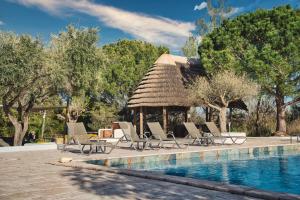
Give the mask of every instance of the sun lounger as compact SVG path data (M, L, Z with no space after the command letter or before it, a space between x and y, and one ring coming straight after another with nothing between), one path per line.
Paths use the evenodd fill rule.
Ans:
M109 140L105 139L106 138L101 139L97 137L92 137L88 135L83 123L67 123L68 129L68 134L70 139L71 139L68 143L63 146L63 150L65 151L67 145L72 144L69 142L73 141L73 144L78 145L82 154L84 153L84 149L86 145L90 147L89 152L90 155L95 149L97 153L99 149L102 153L109 153L115 148L116 148L121 139L122 138L118 139ZM108 146L110 149L110 151L106 152L107 148Z
M221 133L220 131L214 122L206 122L205 124L210 132L209 134L212 134L209 136L212 136L214 140L214 143L229 144L242 144L246 141L247 137L246 138L246 133L240 132L227 132Z
M131 143L130 147L132 147L136 150L143 150L148 146L149 146L150 142L147 138L139 138L139 137L134 128L132 124L133 123L127 122L119 122L119 125L122 130L127 141L129 141ZM140 143L142 143L142 149L140 147Z
M68 124L67 122L68 134L68 135L71 140L73 136L76 135L80 135L84 134L90 136L88 137L92 138L95 137L91 135L91 136L87 134L97 134L97 132L87 132L85 127L83 123L81 122L74 123L70 122Z
M157 140L159 140L159 142L157 146L161 148L162 146L163 148L166 143L173 143L173 145L177 145L178 148L182 148L179 143L176 139L173 133L171 132L170 132L167 134L165 134L159 122L148 122L147 124L149 128L153 138ZM169 139L168 136L171 136Z
M207 144L212 143L212 138L210 137L203 137L201 133L194 123L192 122L184 122L184 125L186 129L188 132L187 138L188 137L192 139L193 139L193 140L191 144L194 144L196 142L201 145L209 145Z

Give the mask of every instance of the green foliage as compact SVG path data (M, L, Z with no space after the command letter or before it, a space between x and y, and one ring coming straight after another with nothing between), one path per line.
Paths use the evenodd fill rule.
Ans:
M300 132L300 104L292 106L288 115L288 119L287 130L288 134L292 135L295 134L299 134Z
M297 119L292 121L288 124L287 128L288 134L293 135L298 135L300 132L300 118Z
M217 73L208 80L207 77L199 77L190 85L188 90L189 96L190 101L197 105L201 105L202 104L218 110L222 107L228 107L229 103L233 102L237 100L245 100L255 96L258 94L259 89L256 83L251 80L245 75L238 75L231 71L221 71Z
M292 121L297 119L300 118L300 104L292 106L288 117L288 121Z
M98 29L94 28L76 28L70 24L65 32L64 30L57 35L52 35L51 48L51 53L54 63L60 67L62 80L61 87L64 94L71 97L74 96L81 95L82 91L88 91L95 90L99 89L101 76L100 73L101 61L99 58L97 51L98 33Z
M250 136L258 137L259 136L270 136L274 133L275 129L276 121L276 107L274 103L274 98L267 96L259 96L258 98L254 98L247 102L248 112L237 110L233 110L231 123L231 131L239 131L246 132Z
M272 10L259 10L253 13L242 15L233 20L226 21L218 28L204 38L199 49L199 53L202 63L209 73L214 73L223 70L233 69L239 72L246 71L262 85L265 92L271 94L278 92L285 96L292 96L296 94L296 86L299 82L300 77L299 73L300 69L300 14L299 10L294 10L288 6L276 8Z
M225 70L232 69L239 73L246 72L262 86L262 91L266 94L275 97L277 110L277 122L276 131L281 134L286 132L285 111L286 107L294 103L299 100L300 66L300 10L294 10L289 6L283 6L268 10L257 10L256 12L242 15L232 20L224 21L222 25L204 38L199 48L199 53L202 64L211 75L217 72ZM291 97L295 99L285 103L286 97Z
M112 105L107 105L103 103L98 103L98 101L95 105L86 112L85 113L83 117L86 125L87 125L90 130L97 130L100 128L111 127L112 122L117 121L117 110L116 106Z
M0 94L4 96L7 102L18 97L15 101L20 100L23 96L22 100L29 99L33 94L35 98L36 97L51 86L50 82L52 77L50 75L54 70L51 66L46 63L47 59L44 51L42 42L38 39L33 39L28 35L24 35L18 36L12 33L0 32L0 89L1 87Z
M186 57L190 58L197 57L198 55L197 51L198 49L197 38L193 36L190 36L183 47L182 48L183 53Z
M107 103L116 103L120 108L124 107L129 97L141 79L159 56L164 53L168 53L170 51L164 47L157 47L151 44L142 41L130 40L121 40L115 43L103 46L103 52L106 56L104 67L103 76L105 84L105 91L103 97Z
M195 22L196 28L196 32L188 38L186 42L182 48L183 54L187 57L191 58L192 57L198 57L197 49L202 38L207 34L211 32L217 27L227 18L229 13L232 11L232 7L229 7L225 5L225 0L217 0L215 1L211 0L207 0L207 13L209 17L207 19L206 17L200 18Z
M49 64L49 59L44 49L43 43L39 39L35 39L27 35L21 35L19 36L13 33L4 32L0 32L0 96L2 97L1 102L3 105L3 111L13 125L15 130L14 139L14 145L21 145L24 136L28 128L28 118L34 105L41 103L55 92L54 84L52 84L55 80L55 75L56 70L55 66Z
M45 128L43 137L46 138L50 139L55 137L57 135L62 135L62 134L64 131L64 122L58 119L56 114L57 114L55 110L53 111L54 110L50 111L47 111L46 117L45 120ZM37 113L33 113L30 118L30 122L28 132L35 133L37 139L43 139L41 135L42 133L43 113L44 112L35 112Z
M1 136L4 137L12 137L13 135L13 127L11 123L10 124L9 120L5 115L2 109L0 109L0 138Z
M245 128L239 130L242 131L247 130L248 135L251 136L258 137L264 136L264 137L268 136L272 136L275 130L276 120L275 113L272 114L274 115L268 115L266 116L258 122L257 123L255 115L251 115L244 124Z
M98 38L98 29L94 28L76 28L70 24L65 31L58 33L60 34L52 36L51 47L51 54L54 65L57 65L60 70L60 82L56 83L60 89L60 93L64 99L68 102L67 117L68 121L76 121L78 118L86 108L86 104L92 96L99 96L101 92L101 87L102 83L101 78L101 74L102 58L99 49L97 48Z
M194 122L197 125L204 124L205 120L201 117L201 112L203 112L203 109L202 111L194 107L191 107L190 112L189 110L190 117L190 121Z

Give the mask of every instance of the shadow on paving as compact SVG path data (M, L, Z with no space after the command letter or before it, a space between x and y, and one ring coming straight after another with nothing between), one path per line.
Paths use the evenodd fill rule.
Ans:
M98 171L71 168L73 169L64 170L61 175L71 180L72 184L78 187L82 190L90 194L91 193L104 197L108 197L122 199L193 199L251 199L247 197L236 196L231 194L223 193L215 191L211 191L199 188L181 185L165 182L146 179L110 173Z

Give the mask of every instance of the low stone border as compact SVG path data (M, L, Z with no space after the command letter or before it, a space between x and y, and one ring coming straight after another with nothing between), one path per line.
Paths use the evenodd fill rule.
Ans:
M160 154L142 155L130 156L120 157L116 157L100 159L93 159L89 160L90 163L110 167L114 167L122 165L133 166L134 164L145 163L152 163L162 161L182 160L187 159L198 159L202 162L214 160L243 159L255 158L265 156L272 156L281 155L288 152L300 152L300 142L295 144L275 145L260 146L254 147L239 147L235 146L234 148L230 147L221 149L212 149L193 151L165 153Z
M137 177L142 178L155 180L168 182L178 184L201 188L218 191L241 195L258 198L272 200L290 200L294 199L296 200L300 200L300 195L296 195L287 193L271 192L257 189L245 186L241 186L212 181L201 180L183 177L172 176L170 175L165 175L155 172L142 171L123 169L110 167L106 167L97 165L90 164L83 162L77 162L61 163L58 162L54 163L48 163L53 165L60 166L82 169L101 171L112 173Z
M53 150L57 149L57 144L53 142L49 143L41 144L28 144L24 146L16 146L0 147L0 153L18 152L28 151L32 151L49 150Z

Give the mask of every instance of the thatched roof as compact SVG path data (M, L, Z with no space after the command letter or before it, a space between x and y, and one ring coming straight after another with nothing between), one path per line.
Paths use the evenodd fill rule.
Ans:
M187 98L188 94L186 88L188 83L197 75L204 74L203 70L200 66L198 60L194 59L187 59L186 57L176 56L168 54L162 54L157 60L152 67L145 76L140 83L133 94L128 103L128 107L134 108L143 106L148 107L173 106L190 107L191 105Z

